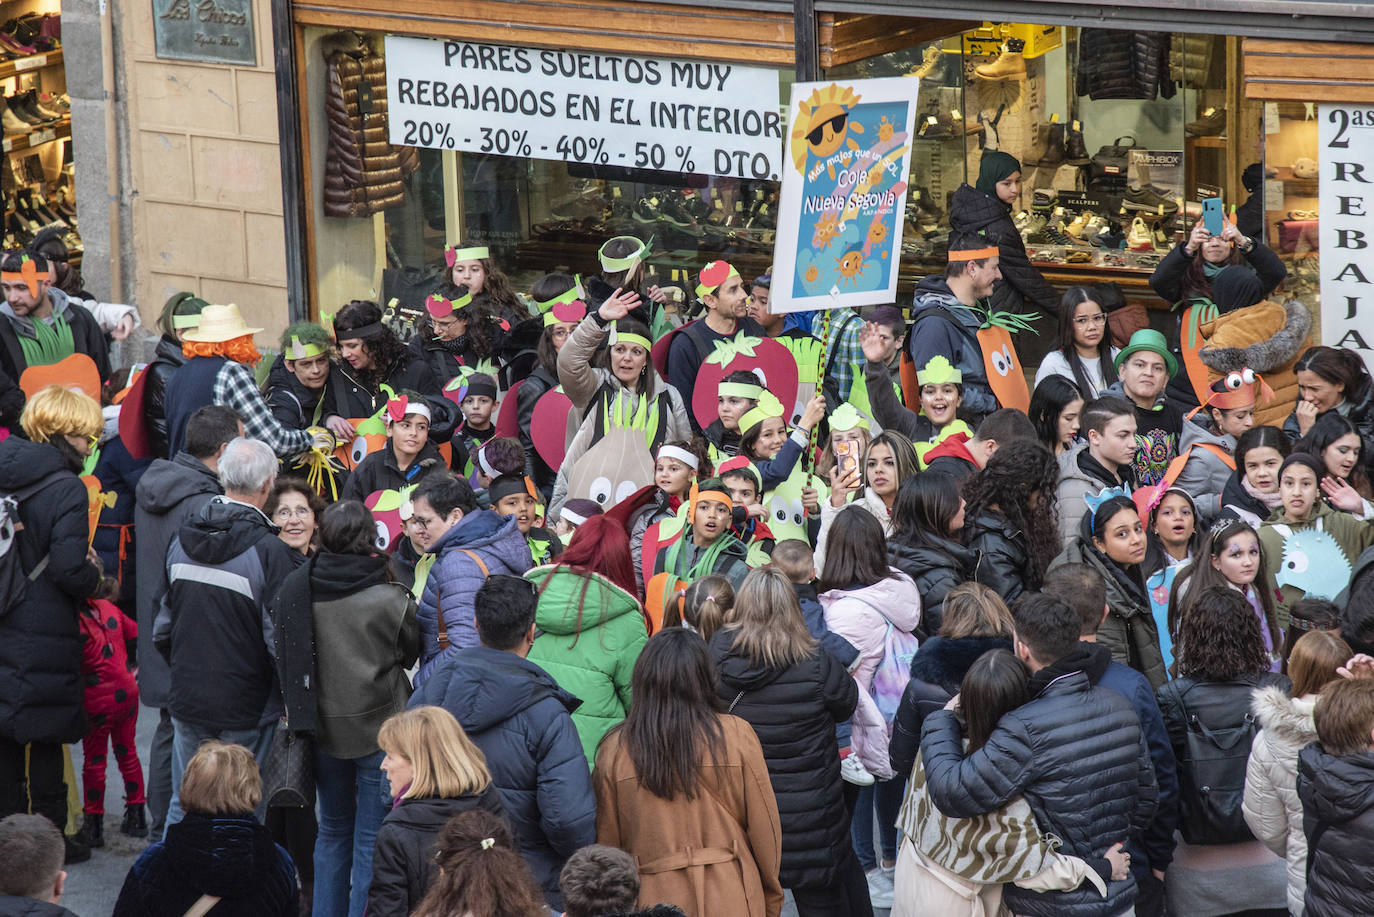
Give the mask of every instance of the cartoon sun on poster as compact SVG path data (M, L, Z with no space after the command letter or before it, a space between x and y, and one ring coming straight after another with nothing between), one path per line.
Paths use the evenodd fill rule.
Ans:
M822 84L794 84L792 92L789 150L792 168L784 175L775 276L791 280L775 284L776 312L891 302L895 292L907 182L911 129L918 82L911 77Z

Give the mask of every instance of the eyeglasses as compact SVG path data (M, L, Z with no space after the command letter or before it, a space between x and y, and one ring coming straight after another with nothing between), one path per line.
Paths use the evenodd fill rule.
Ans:
M1081 316L1073 319L1075 326L1082 327L1086 327L1090 325L1099 325L1105 323L1106 317L1104 313L1098 313L1090 316Z
M313 512L308 506L304 506L293 508L286 506L281 506L273 514L273 519L288 519L295 518L308 519L314 516Z

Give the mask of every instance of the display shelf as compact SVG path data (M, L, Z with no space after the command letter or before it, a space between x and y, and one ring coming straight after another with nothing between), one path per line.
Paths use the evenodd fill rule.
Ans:
M65 118L60 121L48 126L39 128L26 134L22 134L6 137L0 141L0 151L8 153L24 151L58 139L71 137L71 125L70 118Z
M63 64L63 51L59 48L53 50L0 62L0 80L8 79L22 73L44 68Z

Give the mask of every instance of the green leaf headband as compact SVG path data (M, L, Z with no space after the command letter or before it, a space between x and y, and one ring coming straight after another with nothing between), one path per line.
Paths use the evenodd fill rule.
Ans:
M962 372L951 364L944 355L936 355L929 360L923 369L917 372L918 385L962 384Z
M739 397L757 401L764 390L761 385L741 382L728 382L722 381L718 386L718 396L729 397Z
M534 302L541 313L545 313L551 310L554 306L573 303L578 300L585 301L586 297L579 275L575 277L575 283L571 288L547 300Z
M194 314L180 315L175 315L171 316L171 322L173 329L180 330L198 328L201 321L201 316L198 312Z
M870 431L870 423L852 403L844 402L838 406L829 418L829 423L832 433L838 431L843 432L858 428Z
M452 268L459 260L488 260L490 256L488 246L475 246L458 249L451 246L445 246L445 260L448 267Z
M299 337L293 336L290 341L288 358L294 361L306 359L324 354L326 350L316 343L303 343Z
M653 237L646 243L633 236L618 236L607 240L598 251L598 258L602 268L607 274L633 270L643 260L648 257L653 241ZM634 242L639 246L637 250L628 255L621 257L614 257L606 255L606 249L611 243L620 240L629 240Z
M739 421L739 429L742 435L746 433L769 418L781 418L784 414L784 407L773 393L765 390L761 392L757 406L745 413Z
M612 327L608 343L608 346L613 346L619 343L624 343L637 345L643 347L647 353L652 351L652 342L644 336L632 333L625 333L618 330L618 323Z
M715 291L731 277L736 277L740 276L736 268L729 263L721 260L706 263L699 275L699 282L696 287L695 291L699 299Z

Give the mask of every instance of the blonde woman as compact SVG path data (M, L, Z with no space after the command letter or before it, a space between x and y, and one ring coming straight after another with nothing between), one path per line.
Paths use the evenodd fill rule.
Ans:
M258 823L253 813L261 801L262 784L253 754L243 746L208 740L189 761L181 781L179 798L186 813L181 821L168 826L165 839L149 846L137 859L126 878L113 912L114 917L182 917L207 895L217 899L211 903L216 917L295 917L298 911L295 869L289 856L272 842L268 829Z
M872 911L865 875L851 845L835 731L836 724L848 721L858 703L858 686L842 664L821 650L807 629L796 594L786 576L771 566L752 571L744 581L723 627L714 634L709 647L718 672L717 693L733 714L749 723L760 741L777 804L782 833L780 884L793 892L799 917L868 916Z
M389 782L395 805L377 833L367 911L370 917L406 917L418 907L439 872L434 860L435 845L440 829L452 816L477 807L505 817L499 793L493 786L483 753L473 744L454 717L441 707L422 706L391 716L381 727L377 742L385 754L381 767Z
M9 593L0 598L0 706L0 817L31 809L63 828L68 817L62 744L79 741L87 730L83 706L81 608L100 583L101 571L90 548L86 489L77 476L104 426L100 406L87 395L54 385L38 391L23 410L21 424L28 439L13 435L0 444L0 491L17 497L14 542L9 549L14 571L34 576L21 598ZM67 838L67 862L89 858L89 850ZM29 745L28 788L25 784L25 745Z

